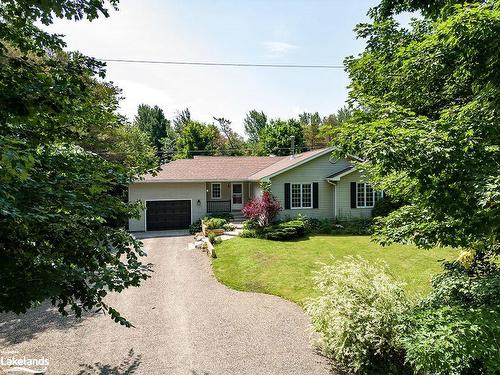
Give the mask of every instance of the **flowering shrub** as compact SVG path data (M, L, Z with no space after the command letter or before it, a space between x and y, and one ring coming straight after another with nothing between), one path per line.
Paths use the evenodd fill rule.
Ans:
M263 227L268 226L277 216L279 212L282 208L278 200L267 191L264 191L260 198L255 198L247 202L245 206L242 210L243 215L248 219L257 221L260 226Z

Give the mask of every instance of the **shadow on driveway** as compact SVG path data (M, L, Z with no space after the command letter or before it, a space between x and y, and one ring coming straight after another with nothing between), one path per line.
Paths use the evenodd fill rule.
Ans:
M79 364L82 369L77 375L130 375L135 374L141 363L142 355L136 355L131 347L128 353L127 357L117 366L106 365L99 362L92 364Z
M158 238L165 237L181 237L190 235L188 230L187 229L183 230L168 230L158 231L136 232L130 232L138 239Z
M100 314L92 313L82 313L82 318L77 318L71 315L66 317L62 316L55 307L54 307L47 301L37 307L30 310L24 314L19 315L12 313L0 314L0 346L11 345L31 340L39 334L49 330L66 330L76 328L81 324L83 320Z

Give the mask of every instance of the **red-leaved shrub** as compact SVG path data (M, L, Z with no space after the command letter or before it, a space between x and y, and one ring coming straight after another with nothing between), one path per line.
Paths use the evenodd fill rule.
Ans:
M247 202L242 210L243 215L247 218L253 220L257 221L261 227L268 226L277 216L279 212L282 208L278 200L268 192L264 191L261 197L255 198Z

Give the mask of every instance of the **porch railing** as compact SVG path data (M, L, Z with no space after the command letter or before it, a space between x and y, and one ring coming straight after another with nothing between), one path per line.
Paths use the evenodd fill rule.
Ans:
M207 213L226 212L230 212L231 210L231 201L229 200L214 200L210 201L207 201Z

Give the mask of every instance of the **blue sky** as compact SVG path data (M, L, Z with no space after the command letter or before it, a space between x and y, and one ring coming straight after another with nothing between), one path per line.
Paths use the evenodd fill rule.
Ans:
M70 50L79 50L88 55L100 58L112 58L262 63L309 64L341 64L345 56L358 54L363 48L363 41L356 40L353 29L356 24L367 20L366 11L377 1L359 0L354 1L260 0L193 0L187 1L135 0L121 0L119 12L112 12L110 18L89 22L58 21L49 29L63 34ZM245 113L252 109L262 110L271 117L292 117L304 111L317 111L322 115L333 113L346 101L348 80L344 70L287 69L208 67L108 63L108 79L122 87L124 98L120 111L132 119L139 103L158 104L170 118L179 110L188 107L196 120L211 121L213 116L229 118L238 132L243 133L243 120Z

